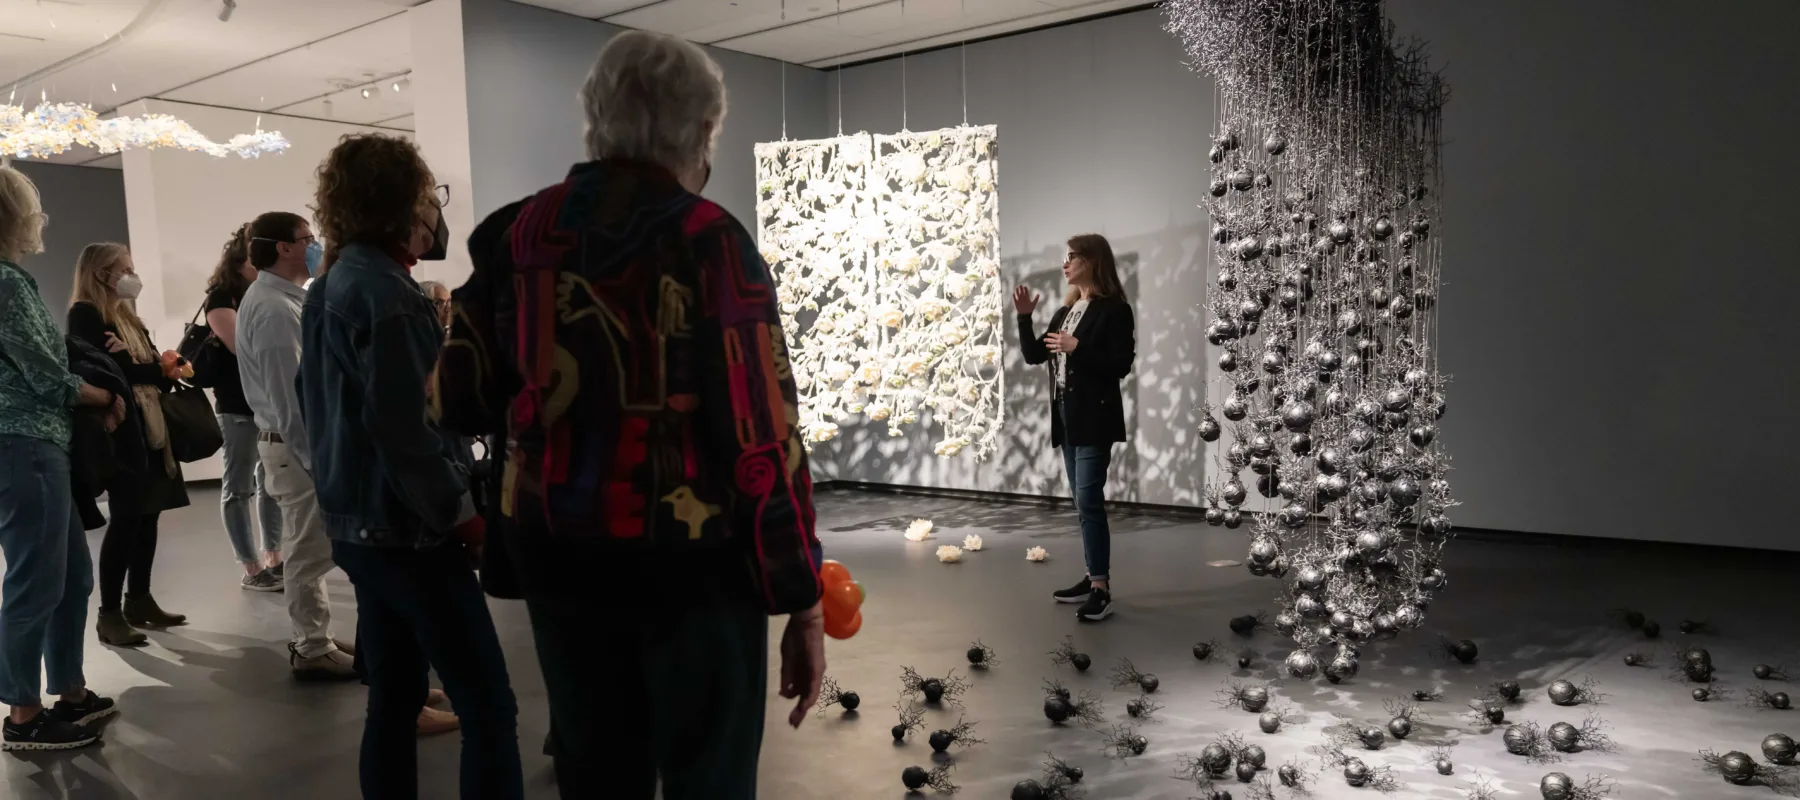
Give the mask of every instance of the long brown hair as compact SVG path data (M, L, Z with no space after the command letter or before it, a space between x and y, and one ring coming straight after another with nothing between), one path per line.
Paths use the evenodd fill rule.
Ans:
M114 272L129 255L128 246L117 243L94 243L86 246L77 259L71 296L71 307L77 303L85 302L93 305L99 310L104 321L120 329L122 335L128 326L142 331L145 327L135 311L134 303L119 296L115 288Z
M219 260L206 286L206 290L209 295L221 289L227 290L233 298L241 298L247 289L250 281L243 275L243 268L249 261L248 222L235 230L222 248Z
M1071 238L1066 242L1070 252L1086 260L1090 267L1089 281L1092 285L1092 295L1100 297L1115 297L1125 300L1125 293L1119 277L1113 252L1108 241L1100 234L1081 234ZM1065 297L1065 306L1073 306L1081 297L1080 290L1072 286Z
M323 267L330 268L345 245L359 243L385 249L405 248L412 234L413 228L434 198L436 179L412 141L382 134L351 134L343 136L318 169L315 203L312 207L319 233L325 240Z

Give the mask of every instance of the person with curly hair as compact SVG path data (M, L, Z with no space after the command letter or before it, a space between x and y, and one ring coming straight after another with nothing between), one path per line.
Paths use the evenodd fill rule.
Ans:
M435 667L462 723L461 793L464 798L522 798L523 786L516 725L517 706L492 618L473 567L485 531L448 440L428 422L426 386L443 338L437 315L410 272L420 258L442 258L447 236L432 172L411 141L378 134L345 135L320 167L313 212L325 241L322 272L306 293L299 384L301 409L313 452L313 473L334 559L353 581L359 617L359 657L370 689L360 757L360 784L365 798L417 798L418 790L415 725Z
M265 473L257 452L258 431L238 370L237 312L251 283L257 279L258 271L251 263L248 222L233 231L208 282L203 311L214 340L205 346L222 348L211 353L214 374L211 386L223 438L221 512L229 541L244 572L241 582L242 589L263 592L282 591L284 571L281 553L282 524L280 507L265 487ZM254 515L261 522L261 552L256 548Z

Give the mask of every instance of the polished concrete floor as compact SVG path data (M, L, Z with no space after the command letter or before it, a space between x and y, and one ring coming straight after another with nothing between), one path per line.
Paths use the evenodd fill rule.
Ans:
M1434 607L1425 630L1369 649L1360 676L1340 686L1278 678L1275 668L1287 650L1272 632L1241 640L1226 629L1229 617L1267 607L1279 584L1207 562L1242 557L1243 536L1181 518L1125 515L1114 520L1115 619L1079 626L1070 607L1051 604L1047 594L1081 575L1080 546L1072 515L1065 511L884 495L825 493L820 500L820 531L830 556L847 563L869 592L861 635L829 646L830 674L863 697L858 715L832 709L795 731L785 725L786 708L772 691L759 796L787 800L902 797L901 769L936 764L923 735L958 721L956 710L931 711L920 737L896 747L889 734L902 666L938 676L953 669L971 681L962 713L987 743L954 753L953 778L966 798L1004 798L1016 780L1036 774L1047 751L1084 768L1089 798L1189 798L1200 792L1172 777L1178 758L1231 731L1266 748L1271 766L1305 758L1339 719L1384 723L1383 700L1423 688L1444 692L1411 739L1362 756L1370 765L1391 767L1401 784L1393 797L1462 798L1479 775L1506 797L1534 797L1542 774L1608 775L1624 798L1770 797L1768 788L1732 787L1700 771L1694 757L1703 748L1752 752L1769 732L1800 733L1794 712L1754 711L1731 701L1700 704L1667 676L1672 646L1694 639L1712 650L1723 683L1743 697L1755 662L1799 666L1795 556L1623 543L1459 539L1447 552L1451 586ZM196 506L166 516L155 585L164 606L191 615L191 626L153 635L153 645L133 652L88 645L89 680L122 703L104 746L72 754L0 757L0 798L336 798L353 796L363 693L357 686L297 686L286 675L282 599L238 590L211 491L195 491ZM1122 721L1127 693L1109 688L1105 674L1122 656L1161 678L1157 721L1140 727L1151 743L1145 755L1121 760L1103 755L1101 734L1078 727L1053 728L1042 716L1040 682L1049 676L1105 696L1109 724ZM1535 766L1503 751L1499 733L1461 720L1462 702L1502 678L1521 682L1527 702L1507 712L1512 720L1580 722L1590 710L1605 719L1618 751L1572 755L1557 766ZM536 747L546 731L545 699L522 607L495 601L493 607L521 703L521 735L530 796L555 797L547 762ZM1230 681L1264 681L1301 715L1276 735L1258 732L1253 715L1216 706L1214 693ZM423 798L452 798L458 743L454 736L420 742ZM1553 707L1543 695L1549 681L1588 676L1608 695L1593 709ZM1654 643L1613 623L1609 611L1634 606L1662 622L1666 634ZM1202 665L1189 652L1200 638L1256 654L1251 670L1239 670L1233 658ZM1438 634L1477 641L1482 657L1468 668L1433 657ZM1066 634L1095 659L1086 675L1051 665L1046 654ZM987 546L954 565L937 562L935 548L975 533ZM976 638L995 649L999 664L970 674L963 653ZM337 573L331 586L345 636L355 620L348 583ZM1319 799L1367 795L1328 772L1312 788ZM1430 746L1454 743L1455 775L1439 776L1425 757ZM915 517L935 520L936 540L911 544L900 533ZM1706 619L1715 631L1686 637L1674 630L1682 618ZM1655 668L1626 668L1620 657L1635 650L1655 656ZM1044 564L1024 560L1030 545L1050 551Z

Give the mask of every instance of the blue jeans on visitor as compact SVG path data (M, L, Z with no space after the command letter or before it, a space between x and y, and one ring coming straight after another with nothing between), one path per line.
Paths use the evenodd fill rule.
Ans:
M84 689L83 658L88 606L94 583L92 559L71 488L71 461L65 449L48 441L24 436L0 436L0 544L6 563L0 606L0 702L14 706L40 706L43 671L48 673L48 692L55 696Z
M219 413L218 419L223 437L223 472L221 502L223 520L229 540L240 564L253 564L261 562L263 553L281 551L282 525L279 505L264 488L264 473L257 447L257 428L252 416ZM261 552L256 549L251 509L253 501L261 529Z
M518 800L524 796L516 725L517 707L495 628L475 574L460 544L447 543L423 549L368 546L333 540L333 559L350 577L357 596L359 661L369 688L360 759L360 784L364 800L414 800L418 795L416 723L422 701L429 689L429 670L435 668L462 726L460 796L490 800Z
M1104 505L1104 491L1111 455L1111 445L1072 445L1065 443L1061 448L1080 524L1088 577L1096 582L1109 580L1110 558L1110 529Z

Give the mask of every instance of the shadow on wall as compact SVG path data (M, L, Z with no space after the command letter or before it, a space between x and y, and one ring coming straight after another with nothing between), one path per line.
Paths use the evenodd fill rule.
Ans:
M1107 497L1114 500L1198 506L1204 479L1201 470L1203 451L1194 430L1199 419L1195 407L1206 394L1199 325L1200 309L1179 301L1203 275L1204 224L1195 224L1111 241L1136 319L1138 343L1135 369L1122 388L1129 441L1115 450ZM1046 368L1026 365L1020 352L1010 298L1002 306L1008 354L1004 363L1006 420L993 455L980 463L965 455L946 459L932 454L941 433L926 419L891 437L886 424L857 419L844 422L838 439L815 448L815 460L833 465L838 479L899 485L1058 496L1068 493L1060 454L1050 448L1050 381ZM1032 253L1002 260L1007 294L1017 282L1043 295L1034 322L1040 333L1064 294L1060 268L1066 248L1061 241Z

